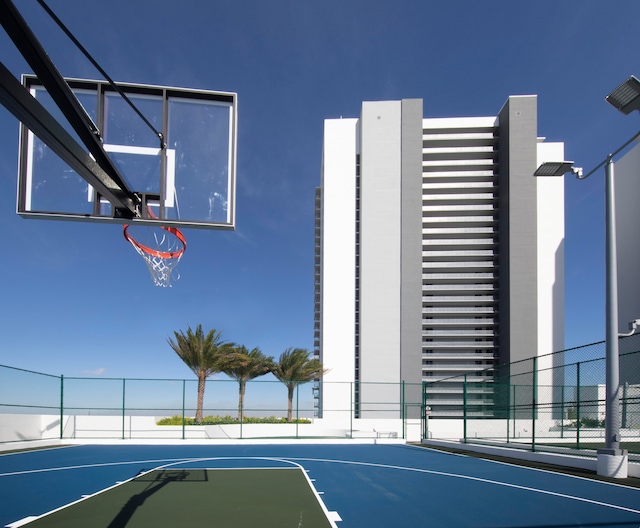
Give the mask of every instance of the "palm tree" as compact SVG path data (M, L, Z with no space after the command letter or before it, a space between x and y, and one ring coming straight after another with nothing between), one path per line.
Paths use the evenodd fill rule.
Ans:
M211 375L220 371L220 357L228 352L235 345L221 340L221 332L214 329L210 330L205 337L201 324L198 325L194 333L189 326L186 333L174 331L175 341L169 337L167 340L170 346L189 368L196 374L198 382L197 405L195 419L196 424L202 422L203 403L206 379Z
M244 418L244 399L247 382L257 377L261 376L270 372L273 363L272 358L264 355L259 348L255 348L250 351L244 346L238 346L221 361L221 371L236 380L239 384L238 420L242 422Z
M292 414L294 390L297 385L309 382L325 374L328 370L323 368L322 363L317 359L310 359L308 350L300 348L289 348L280 355L279 361L272 366L272 372L279 381L286 385L288 392L288 410L287 421L292 422Z

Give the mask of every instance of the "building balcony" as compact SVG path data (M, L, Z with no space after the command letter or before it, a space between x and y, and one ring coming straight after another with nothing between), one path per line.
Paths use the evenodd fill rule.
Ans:
M461 306L465 305L482 306L493 306L497 304L497 300L492 296L484 295L466 296L462 295L456 296L439 296L429 295L427 296L423 295L422 302L424 307L443 305L450 306Z
M497 323L493 317L481 317L477 316L472 318L466 317L451 317L447 314L432 313L432 316L423 317L422 324L423 330L448 332L453 328L459 328L467 331L471 329L482 327L494 327Z
M429 281L423 281L422 292L427 295L434 293L444 293L451 292L453 295L457 293L470 295L473 294L486 294L490 292L498 291L496 285L492 283L483 283L485 284L471 283L445 284L424 284Z
M424 387L425 394L430 395L438 394L445 395L463 395L465 391L462 377L457 377L458 384L452 383L449 381L457 381L453 380L442 381L435 385L429 383ZM472 388L467 387L466 393L475 397L484 397L493 395L495 389L492 382L488 383L484 382L486 384L479 386L476 383Z
M434 285L442 283L459 285L476 284L483 284L492 285L498 282L497 274L493 271L479 272L468 272L450 273L445 271L437 273L423 273L422 278L423 284L434 284Z
M474 361L469 361L469 357L463 357L460 362L452 361L449 357L447 361L433 361L433 364L425 364L424 361L432 361L431 359L427 360L423 358L422 369L424 371L454 371L457 373L474 373L493 368L493 359L487 360L479 360L483 364L478 364Z
M462 273L467 273L471 274L480 273L490 273L497 275L497 268L493 259L488 259L469 261L460 260L456 261L438 260L422 260L423 277L425 273L430 274L437 274L440 276L447 273L455 274Z
M423 261L434 260L447 260L451 261L472 259L481 260L488 260L497 256L497 251L493 249L470 249L466 250L463 249L459 250L438 250L422 251L422 257Z
M446 204L459 204L463 205L470 204L494 204L497 200L497 196L492 190L491 192L481 193L455 194L451 193L433 194L429 194L423 195L422 200L423 206Z
M442 171L457 170L461 168L464 170L488 170L496 165L495 155L492 151L482 152L468 152L457 155L452 154L447 158L425 155L423 149L423 162L422 160L423 173L433 169Z
M427 178L423 178L422 189L430 194L453 193L465 193L471 191L479 191L483 192L487 191L494 192L497 188L497 183L495 179L486 179L485 176L494 176L487 171L482 173L482 177L477 181L466 181L464 182L450 181L446 179L440 180L434 177L433 173L429 173ZM469 171L458 171L462 174L466 175Z
M498 312L495 308L484 306L461 306L449 307L445 306L437 307L433 307L423 306L422 311L423 314L450 316L472 316L480 315L497 314Z
M459 358L461 360L469 362L473 360L492 361L494 360L494 355L493 350L486 349L483 353L470 355L465 354L456 356L456 355L441 352L435 353L427 353L423 351L422 358L423 361L453 361Z
M422 342L425 343L427 339L435 340L427 342L433 342L437 339L442 342L446 342L448 340L454 341L455 340L459 341L467 339L473 342L474 339L490 340L492 341L498 337L496 333L491 330L480 330L470 329L454 328L450 330L424 330L423 326L422 338Z
M477 239L457 239L453 240L443 239L431 239L423 237L422 244L422 250L423 254L435 251L466 250L496 250L498 246L497 240L493 238Z
M496 226L487 226L483 227L454 227L450 228L440 227L423 227L422 232L423 237L427 236L430 238L444 238L449 239L473 237L475 235L482 237L494 236L497 235L497 230Z
M443 393L446 389L446 385L451 384L458 384L462 386L464 382L464 376L458 372L452 372L450 375L440 372L436 375L428 376L423 376L422 381L429 383L425 389L427 394ZM466 381L468 386L473 385L487 384L488 381L492 381L490 377L483 377L472 375L468 375ZM423 368L423 373L430 371Z
M434 141L432 137L427 139L423 138L423 159L465 159L476 155L480 157L494 157L496 153L494 141L489 139L482 141L476 140L474 144L463 143L450 138Z
M483 213L488 213L493 214L497 211L495 203L491 202L491 203L467 204L436 204L430 203L422 205L422 217L429 216L460 216L465 214L469 216L480 215Z
M497 132L497 128L493 127L489 128L485 127L473 126L475 127L455 128L424 128L422 131L422 149L434 146L443 147L465 147L489 145L497 145L498 139L496 136Z
M427 399L427 405L432 407L437 406L459 406L464 403L464 399L462 397L458 399ZM492 399L488 400L469 401L469 399L466 399L467 406L491 406L495 403ZM432 408L432 416L434 416Z
M492 340L490 341L477 341L471 340L467 341L449 342L441 340L434 340L428 341L423 336L422 343L422 347L437 351L435 350L442 351L456 349L463 351L472 350L494 349L495 345Z
M436 216L422 214L422 229L436 227L449 227L454 228L463 226L470 227L478 227L497 226L497 219L495 216L495 211L491 211L480 214L475 215L471 214L458 215L452 214L441 214Z
M422 203L426 205L431 202L433 206L443 202L454 202L464 204L470 200L487 201L495 201L498 197L497 189L494 189L493 181L486 183L481 183L487 187L472 189L466 192L460 192L461 189L452 188L440 190L436 187L423 184L423 188ZM445 185L439 183L436 185Z

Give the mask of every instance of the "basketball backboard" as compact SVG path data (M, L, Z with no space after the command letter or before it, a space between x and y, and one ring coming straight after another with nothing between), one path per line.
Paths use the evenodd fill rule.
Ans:
M17 213L26 218L46 218L185 227L233 229L235 224L235 184L237 121L237 95L230 93L146 85L117 83L119 87L152 125L163 134L165 146L161 141L109 83L89 80L66 79L67 83L99 131L103 147L132 192L139 196L143 205L140 217L123 219L117 216L112 205L23 124L21 131ZM33 97L76 139L76 134L37 77L24 75L22 81Z

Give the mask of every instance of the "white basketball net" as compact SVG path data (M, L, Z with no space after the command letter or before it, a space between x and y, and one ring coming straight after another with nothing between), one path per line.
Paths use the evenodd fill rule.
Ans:
M186 249L186 241L183 235L177 228L161 226L155 227L148 227L136 226L135 239L130 231L133 226L124 225L124 236L131 243L138 253L144 259L152 278L154 285L164 287L171 287L171 280L178 280L180 276L175 269ZM145 240L144 244L140 242L141 233ZM143 234L146 229L146 235Z

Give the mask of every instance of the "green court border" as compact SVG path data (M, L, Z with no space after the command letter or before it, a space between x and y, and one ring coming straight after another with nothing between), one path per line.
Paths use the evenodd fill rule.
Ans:
M284 526L303 526L307 528L338 528L333 519L340 520L334 512L329 512L301 464L287 460L258 457L217 457L212 459L189 459L160 466L141 473L127 480L32 519L19 525L29 528L120 528L141 528L151 526L204 526L212 523L230 528L235 527L260 526L266 528L280 528ZM258 467L251 466L231 467L179 467L187 464L210 462L216 460L266 460L290 465Z

